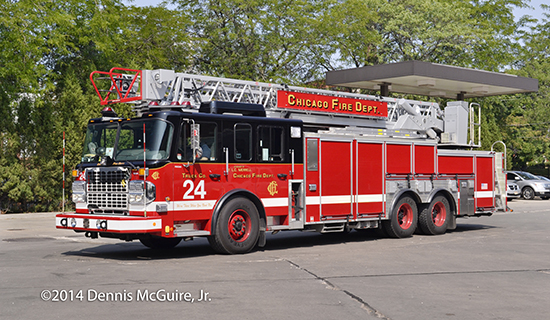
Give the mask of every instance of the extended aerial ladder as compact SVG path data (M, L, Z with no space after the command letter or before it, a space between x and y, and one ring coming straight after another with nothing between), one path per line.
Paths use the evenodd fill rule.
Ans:
M107 72L94 71L90 76L95 89L101 100L102 105L125 102L133 103L133 110L139 115L145 112L168 109L184 109L188 111L198 111L202 103L213 101L227 101L263 105L267 117L293 118L302 120L305 125L326 126L333 130L349 130L360 133L377 134L381 131L386 135L435 139L442 145L458 147L479 147L479 133L472 129L479 127L473 116L475 106L463 101L450 101L443 111L437 103L327 90L215 77L182 73L164 69L150 70L139 70L114 68ZM295 93L306 97L323 97L327 99L353 99L364 101L368 104L377 103L385 107L383 112L367 112L366 107L356 113L355 106L349 105L349 112L330 113L326 103L318 108L307 106L305 98L301 108L290 108L285 98Z

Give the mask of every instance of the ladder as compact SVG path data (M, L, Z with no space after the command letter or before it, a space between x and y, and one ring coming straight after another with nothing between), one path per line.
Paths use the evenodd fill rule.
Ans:
M182 109L187 111L196 112L202 103L213 101L223 101L260 104L265 108L267 117L293 118L300 119L306 124L332 126L385 129L400 132L408 132L434 139L444 130L443 114L438 104L434 102L426 102L369 95L285 85L181 73L166 69L142 70L114 68L107 72L95 71L89 76L103 105L126 102L133 104L133 110L139 114L155 110L172 109ZM307 110L282 108L277 95L282 92L301 93L333 98L349 98L382 103L387 106L387 115L381 116L319 112L314 109ZM99 85L101 79L104 85Z

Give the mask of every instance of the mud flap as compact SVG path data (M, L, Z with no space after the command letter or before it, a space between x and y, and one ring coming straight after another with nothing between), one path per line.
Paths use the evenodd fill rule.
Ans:
M266 237L265 233L266 229L266 224L265 219L260 219L260 224L261 224L260 228L260 232L257 245L259 246L257 247L264 247L266 243Z
M258 240L258 247L264 247L266 243L266 240L265 231L260 231L260 234Z
M447 223L447 230L455 230L457 226L456 223L456 217L458 217L454 214L452 214L451 213L450 218Z

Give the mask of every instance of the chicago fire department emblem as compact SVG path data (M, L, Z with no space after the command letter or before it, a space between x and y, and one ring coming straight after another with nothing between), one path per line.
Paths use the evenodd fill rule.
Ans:
M159 172L158 171L154 171L156 172L153 172L152 177L155 181L156 180L160 178Z
M277 186L278 186L276 181L273 181L268 185L267 189L271 196L273 196L278 193Z

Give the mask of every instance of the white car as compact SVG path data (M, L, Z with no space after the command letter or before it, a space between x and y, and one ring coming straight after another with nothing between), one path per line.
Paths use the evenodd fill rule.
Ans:
M521 191L518 184L513 181L508 181L507 184L507 197L508 201L511 201L512 199L516 199L521 197Z
M533 199L538 196L545 200L550 198L550 181L541 180L539 177L530 173L521 171L507 171L507 180L518 184L521 190L522 197L527 200Z

